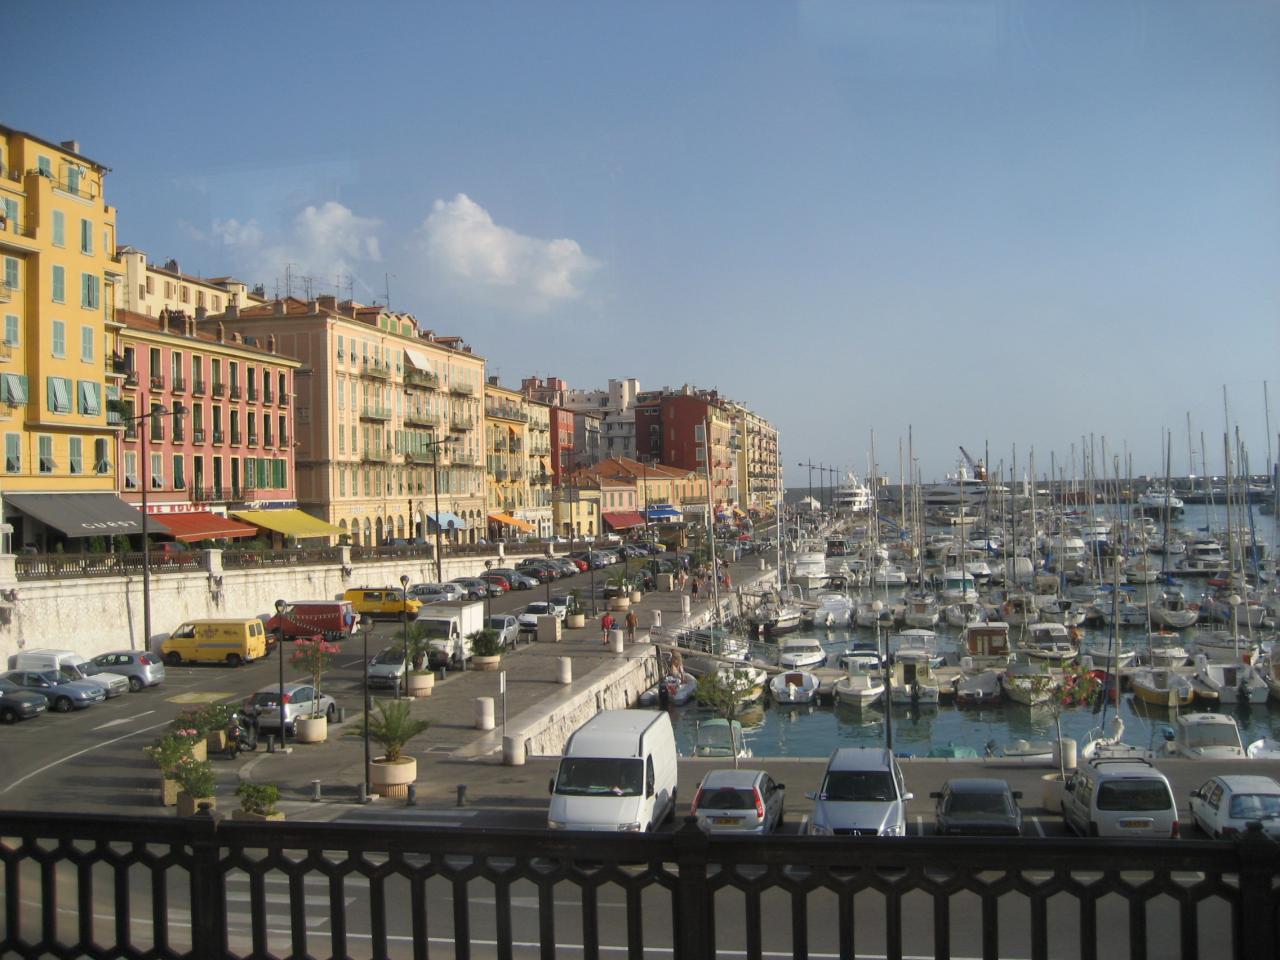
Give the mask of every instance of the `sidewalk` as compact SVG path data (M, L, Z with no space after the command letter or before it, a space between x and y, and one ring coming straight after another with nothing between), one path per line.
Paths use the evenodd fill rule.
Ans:
M424 807L454 807L459 783L467 783L468 803L474 806L527 806L535 796L542 803L550 764L531 756L523 767L502 765L503 706L498 673L463 671L448 673L444 681L437 680L432 696L412 701L412 715L429 720L432 727L407 744L405 753L418 759L417 802ZM665 629L709 621L712 606L704 594L691 608L687 622L682 613L682 593L653 591L634 607L640 620L636 643L626 645L620 656L602 642L598 618L588 617L585 628L563 631L560 643L526 642L503 655L502 666L506 674L506 730L512 734L534 726L551 711L616 673L627 661L655 655L646 639L657 612ZM291 745L291 753L267 753L261 749L239 770L240 779L279 786L282 808L291 819L329 820L351 810L363 781L363 738L347 734L358 729L358 723L332 724L327 743ZM774 576L775 570L761 571L758 555L729 566L733 584L748 590L760 578ZM475 700L480 697L493 697L495 730L483 731L475 728ZM559 684L559 661L563 656L572 658L572 683ZM319 780L323 802L312 801L315 780ZM385 801L389 809L403 807L403 801ZM722 603L732 602L732 595L721 596ZM379 753L376 744L371 744L371 756Z

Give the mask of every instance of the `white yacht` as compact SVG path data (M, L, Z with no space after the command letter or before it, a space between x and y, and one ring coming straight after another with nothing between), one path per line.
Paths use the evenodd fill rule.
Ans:
M838 511L844 511L856 514L864 514L870 510L872 502L872 496L870 488L860 480L856 473L850 472L843 483L836 487L832 495L832 506Z

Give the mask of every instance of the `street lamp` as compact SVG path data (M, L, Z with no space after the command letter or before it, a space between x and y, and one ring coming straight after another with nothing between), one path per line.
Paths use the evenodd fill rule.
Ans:
M811 460L807 462L801 462L796 465L803 467L807 466L808 470L808 497L812 500L812 476L814 465Z
M486 601L486 621L485 625L486 629L490 626L491 612L492 584L486 577L485 603ZM484 563L486 574L490 571L493 565L493 561L487 558Z
M283 630L284 613L288 605L283 599L277 599L274 604L277 616L278 680L279 685L278 696L278 703L281 745L282 749L287 749L287 739L286 710L284 687Z
M367 803L371 801L370 768L370 741L369 724L371 705L368 678L369 657L368 650L368 640L375 627L372 617L366 618L362 617L359 623L360 630L363 640L363 690L364 712L363 739L364 763L363 792L363 802Z
M883 697L885 705L886 725L886 747L891 754L893 747L891 679L888 669L888 658L885 651L881 648L880 614L884 609L884 605L881 600L876 600L871 603L871 609L874 615L877 652L881 665L882 682L884 687Z
M439 447L456 442L454 437L446 437L439 440L430 440L422 442L424 446L432 449L433 492L435 511L434 519L435 527L435 557L436 579L438 583L443 582L442 567L442 549L438 475L439 457Z
M410 578L406 575L402 574L399 579L402 587L402 621L403 629L402 634L404 658L403 685L404 695L408 695L408 676L410 665L408 634L408 623L407 590ZM397 684L397 698L400 698L401 682L398 677Z

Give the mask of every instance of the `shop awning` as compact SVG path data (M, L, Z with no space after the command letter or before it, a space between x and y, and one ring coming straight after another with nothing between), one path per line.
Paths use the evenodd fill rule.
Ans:
M163 521L178 541L193 542L210 539L231 539L254 536L257 532L258 527L205 511L167 514L163 515Z
M442 511L438 514L427 513L428 518L434 523L442 529L466 529L468 524L460 517L453 513L448 511Z
M630 529L645 524L645 519L640 513L633 511L625 511L621 512L604 512L603 517L604 521L614 530Z
M535 529L534 525L504 513L492 513L487 515L489 520L495 522L514 527L525 532L533 533Z
M4 493L4 502L70 537L85 537L141 534L143 518L142 513L113 493ZM167 534L170 530L166 523L152 516L147 518L148 533Z
M237 511L232 513L233 517L255 526L299 538L330 537L343 533L338 527L311 516L296 508L287 508L274 510L257 510Z
M670 505L663 504L650 506L647 513L650 520L679 520L682 516L681 511Z
M429 356L420 351L406 347L404 351L407 357L412 364L421 371L430 372L431 369Z

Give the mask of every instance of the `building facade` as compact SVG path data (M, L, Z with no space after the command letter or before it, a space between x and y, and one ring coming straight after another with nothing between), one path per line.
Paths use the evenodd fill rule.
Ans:
M169 259L162 267L150 263L145 253L131 246L123 246L116 252L124 277L118 307L153 317L166 310L196 316L221 313L228 307L244 308L267 301L260 287L250 290L247 284L230 277L202 278L184 274L175 260Z

